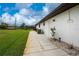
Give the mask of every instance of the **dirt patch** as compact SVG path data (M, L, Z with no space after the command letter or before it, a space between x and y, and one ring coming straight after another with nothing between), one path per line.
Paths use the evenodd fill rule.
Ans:
M79 56L79 48L74 46L71 44L69 44L65 42L55 39L52 39L51 37L50 41L53 42L51 43L57 46L59 48L60 48L66 52L71 56Z

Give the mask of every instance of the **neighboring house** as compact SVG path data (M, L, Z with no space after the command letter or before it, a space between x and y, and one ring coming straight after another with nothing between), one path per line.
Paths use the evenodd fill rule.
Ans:
M51 29L51 28L55 28L55 38L59 39L60 36L61 40L70 44L74 44L72 45L79 47L79 4L75 3L64 3L62 4L55 9L55 10L50 13L38 23L36 25L37 30L38 29L40 24L40 28L45 31L43 32L46 34L44 34L47 38L51 38L52 37L51 32L52 34Z

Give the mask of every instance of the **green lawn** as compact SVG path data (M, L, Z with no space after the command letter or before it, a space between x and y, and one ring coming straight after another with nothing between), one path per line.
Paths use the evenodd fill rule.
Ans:
M0 30L0 56L19 56L23 55L23 53L26 43L28 36L30 30Z

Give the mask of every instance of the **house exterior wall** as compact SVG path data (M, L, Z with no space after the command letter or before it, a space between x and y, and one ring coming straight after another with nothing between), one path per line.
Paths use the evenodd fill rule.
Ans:
M36 28L37 30L39 27L39 25L37 25Z
M61 38L61 40L70 44L74 44L72 45L79 47L79 5L76 6L62 13L57 15L54 17L53 17L50 19L46 21L45 20L45 25L44 27L41 22L40 28L41 26L41 29L43 29L45 33L44 35L49 38L53 37L51 35L51 30L49 30L55 26L56 30L56 35L54 36L58 39L60 36ZM68 13L70 10L70 18L74 21L70 23L71 22L68 22L69 17L69 13ZM55 22L53 22L53 19L55 19ZM38 28L38 25L37 26Z
M70 44L74 44L72 45L79 47L79 25L78 27L79 23L79 5L77 6L76 6L58 15L54 17L53 18L57 21L53 24L51 24L54 25L56 28L56 38L58 39L60 36L63 42L64 41ZM70 18L74 21L70 23L69 21L68 23L69 15L68 16L70 10ZM52 18L51 19L52 21ZM51 25L50 25L50 26L51 26Z

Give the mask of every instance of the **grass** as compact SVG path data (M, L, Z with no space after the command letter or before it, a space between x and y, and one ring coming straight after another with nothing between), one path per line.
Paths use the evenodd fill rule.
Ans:
M26 43L28 36L30 30L0 30L0 56L19 56L23 55L23 53Z

